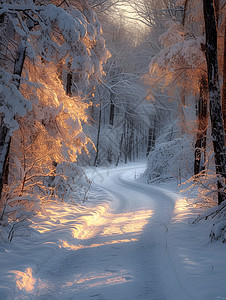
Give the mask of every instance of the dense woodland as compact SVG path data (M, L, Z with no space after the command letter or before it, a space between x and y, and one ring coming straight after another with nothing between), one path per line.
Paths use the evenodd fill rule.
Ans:
M225 209L225 180L226 176L225 147L226 115L226 6L224 0L141 0L85 0L0 0L0 198L0 226L22 223L33 215L48 201L65 201L72 197L76 201L85 201L87 192L91 183L84 170L88 166L116 166L141 159L149 159L145 175L149 183L173 179L180 183L185 181L200 187L199 204L205 206L221 205L221 211Z

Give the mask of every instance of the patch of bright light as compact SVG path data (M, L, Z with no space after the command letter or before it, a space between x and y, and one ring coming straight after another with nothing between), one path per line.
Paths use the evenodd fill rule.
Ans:
M25 272L14 270L10 272L16 275L16 282L17 286L20 290L24 289L28 292L30 292L34 289L34 285L36 281L32 274L32 270L31 268L27 268L25 271Z
M89 289L89 288L98 287L108 286L122 284L127 282L133 280L133 276L126 270L111 270L113 271L101 272L94 272L77 274L74 278L74 280L63 285L62 288L68 287L68 286L72 287L73 285L74 290Z

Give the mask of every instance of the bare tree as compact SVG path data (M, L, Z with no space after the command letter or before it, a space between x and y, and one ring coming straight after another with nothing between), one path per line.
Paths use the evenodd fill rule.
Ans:
M123 0L88 0L88 2L91 8L98 12L104 12L108 10L117 4L124 2Z

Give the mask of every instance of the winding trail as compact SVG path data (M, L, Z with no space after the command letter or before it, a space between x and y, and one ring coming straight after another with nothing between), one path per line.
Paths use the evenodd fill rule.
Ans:
M42 284L41 292L31 295L29 299L80 300L96 299L101 300L135 300L139 299L156 300L186 300L187 298L168 256L167 247L167 233L168 227L174 207L173 195L160 188L140 183L134 180L134 176L144 170L144 165L135 165L127 167L121 167L117 169L108 171L100 171L93 176L94 185L113 196L112 209L93 224L92 228L76 247L63 251L61 255L47 263L39 273ZM183 299L180 297L184 294Z

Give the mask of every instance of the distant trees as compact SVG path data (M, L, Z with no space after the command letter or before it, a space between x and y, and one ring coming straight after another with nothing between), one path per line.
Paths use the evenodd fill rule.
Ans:
M111 12L112 6L108 6L104 12L98 9L98 16L102 23L104 28L103 35L106 41L106 44L111 53L111 57L108 61L104 68L105 75L99 83L90 99L93 103L92 108L89 109L90 122L92 126L84 125L84 130L91 139L96 147L96 151L89 146L89 154L91 159L87 159L83 156L79 158L79 163L87 163L97 165L117 165L121 162L126 162L133 161L139 157L145 156L147 148L149 126L153 123L150 117L153 113L153 105L147 101L145 97L146 92L143 84L140 80L140 65L138 70L137 66L140 64L139 53L136 48L136 38L131 30L127 27L123 16L120 17L120 10L116 18ZM118 10L115 6L114 11Z
M95 95L93 101L93 105L91 114L92 118L90 121L93 127L85 125L84 129L90 136L96 147L96 151L89 150L94 166L111 164L118 165L119 162L125 162L133 161L139 157L144 156L147 146L147 139L150 122L150 114L153 114L153 106L145 98L145 89L140 85L139 78L132 74L122 73L118 72L111 76L108 73L102 85L97 86Z
M88 2L91 8L97 11L98 12L104 12L108 10L116 4L121 3L125 2L123 1L125 0L88 0Z

